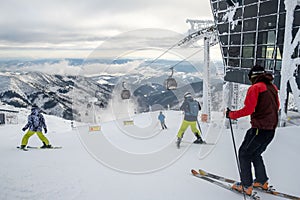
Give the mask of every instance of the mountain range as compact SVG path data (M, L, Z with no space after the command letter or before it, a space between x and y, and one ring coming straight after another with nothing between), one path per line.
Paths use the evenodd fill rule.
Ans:
M45 73L41 71L9 70L12 69L22 69L29 66L50 63L50 66L54 64L60 64L57 60L40 60L36 61L0 61L1 65L0 80L0 101L5 104L12 105L18 108L24 108L29 107L34 104L40 107L45 113L72 120L82 121L82 117L85 113L84 109L91 107L92 104L98 108L106 108L110 102L114 95L119 95L122 91L121 80L127 80L131 94L131 99L133 100L136 112L147 112L151 110L164 109L178 109L183 97L184 93L191 90L197 98L202 98L202 87L203 83L198 74L190 73L187 77L185 73L179 73L175 76L178 82L178 88L175 90L167 90L164 85L164 81L168 78L167 74L169 74L168 69L166 74L156 74L152 76L144 76L140 74L124 74L121 76L105 74L94 76L72 75L62 75ZM220 106L219 100L222 94L222 87L223 83L221 79L213 78L211 81L212 89L213 109L218 110ZM78 59L67 60L72 67L81 65L84 60ZM117 64L129 62L131 60L120 60ZM169 65L175 62L164 62ZM181 67L185 70L189 70L189 68Z

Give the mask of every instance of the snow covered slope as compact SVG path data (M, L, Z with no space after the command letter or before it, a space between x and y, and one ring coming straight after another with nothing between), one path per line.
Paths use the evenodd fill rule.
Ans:
M164 168L155 171L151 173L128 173L115 170L100 162L88 152L78 131L72 129L69 121L52 116L45 116L49 129L47 136L53 145L62 145L63 149L53 150L31 150L26 152L15 149L20 142L23 134L21 129L25 123L28 111L22 110L19 114L19 124L0 126L0 199L24 200L64 200L69 199L80 200L84 199L135 200L181 200L185 199L192 200L198 200L243 199L243 197L206 182L191 175L190 170L200 168L232 178L239 179L233 150L230 129L224 129L217 144L211 153L204 157L200 155L201 145L185 143L186 151L172 163ZM174 152L179 151L174 142L182 117L181 112L165 111L168 130L160 131L159 125L154 118L149 118L149 124L146 115L138 115L133 118L139 130L152 130L153 136L146 139L135 139L131 136L125 134L124 130L137 135L142 132L131 132L130 127L122 128L122 123L112 122L101 124L102 132L85 132L91 136L102 134L114 145L127 151L141 154L158 151L166 143ZM298 125L284 128L278 128L276 136L264 155L270 181L277 189L300 197L299 183L300 177L299 171L300 163L298 156L300 152L299 144L300 138ZM241 142L248 126L247 117L239 121L239 127L233 129L238 147ZM259 194L263 200L282 199L266 194ZM30 145L39 145L42 143L33 135L29 142ZM187 141L192 141L192 134L189 129L183 138ZM206 124L200 123L205 136L208 129ZM99 150L105 152L105 148L98 146ZM130 164L138 164L138 160ZM159 113L153 113L154 117Z
M46 113L68 119L79 119L78 111L74 109L76 105L88 102L88 99L95 96L95 92L98 91L101 95L97 96L97 100L106 106L112 89L112 86L108 84L101 85L91 79L80 76L71 76L51 75L40 72L0 72L0 85L2 86L0 89L0 101L13 106L21 108L27 107L33 104L35 104L42 108Z

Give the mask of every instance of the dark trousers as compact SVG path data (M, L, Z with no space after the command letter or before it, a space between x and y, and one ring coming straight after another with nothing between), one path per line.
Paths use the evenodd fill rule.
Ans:
M161 125L162 129L167 129L167 125L166 127L165 122L161 122Z
M262 183L266 182L268 179L266 172L265 166L261 154L265 151L267 147L274 138L275 130L265 130L253 128L250 128L247 132L241 146L239 150L239 158L241 170L241 180L242 184L246 187L251 186L253 182L253 179L251 169L251 164L252 162L254 167L255 173L256 181Z

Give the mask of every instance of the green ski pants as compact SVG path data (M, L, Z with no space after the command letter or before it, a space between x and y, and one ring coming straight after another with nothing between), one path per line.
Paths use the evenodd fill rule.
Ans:
M198 122L194 121L189 121L183 120L183 121L177 135L178 138L182 138L184 133L189 126L191 127L191 131L196 135L200 136L201 132L197 129L196 124Z
M40 140L47 145L49 145L49 141L44 135L42 132L37 132L29 130L23 137L22 140L21 145L25 145L26 146L30 137L36 133Z

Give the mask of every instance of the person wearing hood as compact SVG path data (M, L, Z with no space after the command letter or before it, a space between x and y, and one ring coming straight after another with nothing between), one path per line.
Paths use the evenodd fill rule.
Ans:
M243 108L233 111L227 108L226 115L227 118L234 119L250 115L251 128L247 130L245 137L239 149L238 156L240 167L241 182L233 184L232 188L250 195L252 194L253 187L260 188L266 190L268 189L268 178L262 155L262 154L273 139L278 122L278 111L280 106L277 87L272 82L274 77L270 74L266 73L263 67L256 65L249 71L248 77L252 84L248 89L245 99ZM253 164L255 172L255 180L253 181L251 168L251 164Z
M27 147L28 141L29 139L32 135L37 134L38 138L43 142L43 146L40 148L51 148L51 146L48 139L45 136L42 131L43 128L44 130L45 135L47 132L47 128L44 117L43 116L41 113L41 111L38 107L34 105L31 110L31 114L29 116L28 114L28 119L27 123L22 129L22 131L27 131L25 130L29 129L25 135L23 137L21 143L21 149L25 149L26 145Z
M194 100L191 94L192 93L187 92L184 96L184 101L181 106L180 109L180 110L184 111L184 119L178 132L177 137L177 148L180 148L180 144L182 140L184 133L189 126L190 126L192 131L196 137L197 138L194 142L194 143L199 144L205 143L200 136L201 134L200 130L198 130L196 125L197 123L198 112L201 110L201 107L198 101Z

